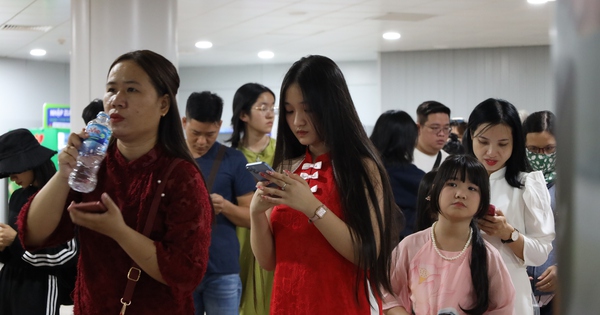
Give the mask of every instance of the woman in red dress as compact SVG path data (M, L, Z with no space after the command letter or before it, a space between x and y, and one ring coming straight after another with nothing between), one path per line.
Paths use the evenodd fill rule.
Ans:
M126 314L194 314L192 292L200 282L207 266L213 211L203 178L185 143L175 96L179 86L179 77L173 64L159 54L146 50L125 53L111 65L107 79L104 108L111 116L112 137L106 157L100 164L96 189L88 193L77 193L68 186L68 176L76 164L77 150L86 134L70 134L67 147L58 155L59 170L19 214L19 237L28 248L44 247L73 238L76 225L80 242L80 253L76 286L74 293L74 314L98 315L118 314L122 307L121 301L129 278L136 273L128 273L134 261L142 271ZM158 184L167 181L149 237L139 232L144 227ZM108 210L100 214L75 210L70 203L101 201ZM176 158L183 159L167 178L161 178L163 171Z
M381 314L379 287L389 287L389 263L394 237L401 227L394 225L391 220L393 211L398 211L385 170L365 132L359 119L342 73L333 61L323 56L308 56L294 63L286 75L281 88L280 114L274 165L280 173L264 174L277 188L266 187L268 183L260 183L251 204L251 245L259 264L267 270L275 270L274 282L271 302L271 314Z

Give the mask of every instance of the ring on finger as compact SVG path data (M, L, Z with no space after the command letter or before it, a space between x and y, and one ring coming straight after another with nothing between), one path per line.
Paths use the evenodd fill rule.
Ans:
M281 188L282 191L285 191L285 189L288 184L286 183L284 183L284 184Z

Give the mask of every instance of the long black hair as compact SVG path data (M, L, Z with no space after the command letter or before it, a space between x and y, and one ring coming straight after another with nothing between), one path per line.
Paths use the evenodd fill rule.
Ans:
M473 138L479 135L474 133L481 125L486 124L480 133L484 132L494 126L503 124L507 126L511 129L512 137L512 152L510 158L505 162L506 169L505 178L509 185L516 188L520 188L524 185L519 180L519 172L530 172L531 168L527 159L525 150L525 138L523 134L521 121L517 110L512 104L505 100L499 99L489 98L476 106L472 112L468 120L468 129L463 139L463 144L467 150L467 153L475 156L473 150Z
M199 170L198 166L191 154L186 144L184 136L177 104L176 96L180 83L180 79L175 67L171 62L161 55L149 50L138 50L123 54L116 59L109 68L109 74L113 67L118 64L125 61L132 61L145 71L160 98L164 95L168 95L170 107L167 113L160 119L157 138L157 142L170 156L181 158L189 162ZM115 138L111 136L111 146L114 142Z
M410 115L403 111L389 110L380 115L377 120L371 135L370 139L379 152L384 164L388 166L403 164L411 164L413 160L413 154L418 135L418 129L416 124Z
M358 301L359 284L362 279L365 295L369 297L369 287L375 288L377 296L382 297L381 288L391 291L390 276L391 251L397 243L398 232L403 228L393 223L393 211L401 211L395 204L388 176L375 148L369 140L358 116L342 72L332 60L323 56L314 55L305 57L294 63L285 76L281 87L280 108L285 108L285 93L291 85L298 84L302 92L304 100L311 110L310 117L316 131L329 150L333 166L334 176L340 195L344 219L350 230L353 243L361 246L355 246L358 259L356 284L356 297ZM306 148L296 138L286 120L285 115L279 115L279 124L274 161L275 169L286 160L296 158L305 154ZM383 209L380 209L374 180L378 175L381 179L383 204ZM367 163L371 163L376 166L378 174L372 174ZM379 226L379 233L375 235L372 222ZM376 239L380 240L380 251L377 255ZM375 215L371 216L370 205L375 209Z
M415 232L424 230L430 227L437 219L437 214L432 211L430 204L430 194L434 179L437 173L437 170L432 170L424 175L419 184L416 203L416 213Z
M468 179L470 182L479 187L480 197L479 207L470 223L470 227L472 230L472 248L470 266L475 304L471 309L461 309L468 314L482 314L488 310L489 304L489 280L487 258L487 249L476 223L476 219L481 219L487 212L489 206L490 196L490 187L487 171L483 165L474 157L466 155L454 155L448 157L440 166L434 179L431 191L430 198L431 207L441 215L441 210L439 204L439 196L447 181L452 180L460 180L464 182Z
M250 115L252 106L261 94L266 92L270 93L275 100L275 94L267 87L261 84L255 83L246 83L239 88L235 93L232 106L233 111L233 115L231 119L231 123L233 130L231 138L226 141L231 143L232 148L238 148L241 140L243 139L243 134L246 130L246 123L240 119L244 113L245 114Z

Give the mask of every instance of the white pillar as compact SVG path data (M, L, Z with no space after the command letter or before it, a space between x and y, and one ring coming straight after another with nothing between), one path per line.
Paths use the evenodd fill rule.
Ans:
M70 85L71 129L76 132L85 126L81 116L82 110L93 98L102 98L104 94L104 88L109 67L116 58L126 52L141 49L148 49L163 55L177 66L177 0L71 0L72 44L70 70Z
M600 78L600 1L563 1L556 1L556 14L557 36L553 50L553 62L557 116L557 206L557 235L560 308L554 307L554 314L598 314L600 307L599 264L600 258L600 214L598 194L600 190L600 169L598 162L600 125L598 121L600 92L599 86Z

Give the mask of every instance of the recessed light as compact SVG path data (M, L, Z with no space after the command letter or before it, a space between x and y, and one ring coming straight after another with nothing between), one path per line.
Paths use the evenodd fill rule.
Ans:
M270 59L274 57L274 53L271 51L270 51L264 50L266 51L261 51L258 53L258 57L262 59Z
M214 45L209 41L199 41L195 43L195 47L202 49L207 49L212 47Z
M43 49L33 49L30 51L30 55L35 56L42 56L46 55L46 51Z
M528 3L533 4L544 4L548 2L550 0L527 0Z
M401 34L397 32L385 32L382 37L387 40L396 40L400 38L401 38Z

